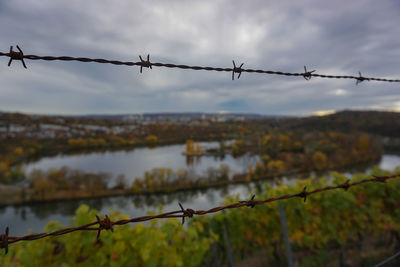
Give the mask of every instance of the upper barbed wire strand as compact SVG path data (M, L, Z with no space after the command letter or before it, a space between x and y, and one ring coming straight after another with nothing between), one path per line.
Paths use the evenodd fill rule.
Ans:
M135 66L147 67L148 66L185 69L210 71L227 72L236 72L240 69L240 72L254 73L274 75L291 76L298 76L305 77L305 73L308 80L314 77L333 79L353 79L357 81L357 84L363 81L395 82L400 82L400 79L392 79L368 77L359 76L339 75L317 74L318 73L309 72L305 69L306 72L300 73L296 73L277 71L257 69L245 69L240 67L235 69L235 65L234 68L211 67L205 66L195 66L178 64L150 62L147 57L147 61L142 60L138 62L130 61L126 61L110 60L98 58L77 57L65 56L49 56L27 55L23 54L21 50L22 59L52 61L67 61L90 62L118 65ZM15 52L11 53L0 52L0 56L5 56L11 59L21 60Z

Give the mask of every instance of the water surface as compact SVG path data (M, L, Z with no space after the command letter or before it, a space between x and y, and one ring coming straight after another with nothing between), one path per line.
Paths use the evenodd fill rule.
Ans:
M187 157L182 154L185 150L185 144L161 146L153 148L138 148L128 151L113 151L75 155L59 155L51 157L45 157L36 162L28 163L22 166L28 174L34 169L40 169L45 170L67 166L74 169L80 169L86 172L106 172L115 177L120 174L124 175L130 185L136 177L143 177L144 172L156 168L170 168L175 172L180 169L187 169L197 176L206 175L207 169L212 168L217 169L223 164L229 166L230 174L239 173L243 173L247 171L248 166L254 166L260 157L254 155L246 154L238 158L235 158L228 154L223 157L204 156L200 157ZM205 149L219 146L218 142L201 142L200 145Z

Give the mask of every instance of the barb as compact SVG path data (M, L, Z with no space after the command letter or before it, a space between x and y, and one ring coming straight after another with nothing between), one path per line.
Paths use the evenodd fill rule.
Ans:
M341 185L341 189L342 187L346 192L350 186L349 184L350 180L349 178L346 182Z
M180 202L179 205L183 214L182 219L182 225L183 225L185 221L185 217L191 217L189 218L193 217L194 213L195 215L195 211L192 209L187 209L185 210L181 204Z
M10 46L10 49L8 55L10 58L9 62L8 63L9 68L13 60L21 60L22 63L25 69L27 69L26 65L24 61L24 56L23 52L18 45L16 46L19 51L20 52L13 51L13 46Z
M306 185L303 189L303 191L297 194L298 197L303 198L304 202L306 202L306 200L308 193L306 191Z
M359 76L356 81L356 85L357 85L362 82L366 80L367 81L371 80L368 78L363 77L361 73L362 72L359 72Z
M234 60L232 60L233 64L232 75L232 80L234 80L234 74L237 73L239 74L237 78L238 79L240 78L242 71L242 66L245 64L243 63L238 67L237 68Z
M328 186L312 190L313 191L306 191L306 186L300 193L291 194L268 198L263 200L254 200L255 196L254 194L251 199L247 201L241 201L229 205L212 208L208 210L202 210L184 209L181 203L179 202L180 210L173 211L151 216L144 216L112 222L107 215L102 221L97 215L96 217L97 221L77 227L66 228L52 232L47 233L33 234L17 237L8 236L9 230L7 227L4 235L0 235L0 249L3 248L8 252L8 245L14 243L22 241L31 241L51 236L55 236L64 235L72 232L81 231L97 231L97 239L99 238L101 230L111 230L113 233L113 226L118 225L126 225L124 224L153 220L153 219L172 218L182 218L182 225L186 216L190 218L196 215L203 215L218 212L227 209L239 208L245 206L252 207L252 208L258 205L281 200L300 197L306 201L307 196L320 192L338 189L347 189L353 186L371 182L381 182L385 183L388 179L392 179L400 177L400 174L396 174L389 176L375 176L372 178L368 178L352 183L348 180L344 183L334 186ZM99 227L92 227L96 225Z
M314 77L333 79L355 79L357 84L366 80L370 81L389 82L400 82L400 79L391 79L367 77L359 76L337 75L329 75L313 73L316 71L307 71L306 67L304 73L296 73L256 69L242 69L243 62L238 68L233 61L233 68L210 67L206 66L199 66L181 65L165 63L150 62L148 54L147 60L143 60L141 56L139 56L140 60L139 62L99 59L83 57L59 56L50 56L28 55L23 54L21 50L17 52L10 50L10 53L0 52L0 56L10 57L10 62L14 59L21 60L25 68L27 67L22 59L52 61L68 61L91 62L107 64L131 66L140 66L140 73L144 67L152 69L152 66L158 67L173 68L199 70L225 72L232 72L232 79L234 79L234 73L239 73L238 78L240 77L242 72L287 76L300 76L308 80Z
M99 239L101 230L105 229L106 230L111 230L113 233L113 224L111 220L109 219L108 215L105 215L105 219L104 220L100 220L100 219L96 214L97 222L99 225L97 236L97 240Z
M141 62L140 69L140 73L142 73L142 68L144 67L152 69L152 65L149 59L150 55L148 53L147 58L147 60L146 61L141 58L143 57L139 56L139 57L141 61L140 64Z
M316 70L311 71L307 71L306 65L305 67L304 65L304 70L305 72L303 74L304 79L308 81L309 80L312 78L312 72L313 74Z
M239 201L239 203L245 203L245 205L250 207L253 208L254 208L256 204L254 200L255 196L254 194L251 199L247 201Z

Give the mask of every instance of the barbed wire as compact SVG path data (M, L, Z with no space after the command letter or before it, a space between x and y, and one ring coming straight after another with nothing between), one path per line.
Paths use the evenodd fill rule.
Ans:
M113 226L146 221L155 219L174 218L182 218L182 224L184 224L186 217L191 218L196 215L204 215L221 211L228 209L240 208L245 206L253 208L258 205L281 200L299 197L306 201L307 196L317 193L330 190L341 189L347 190L351 187L370 182L380 182L385 183L387 179L392 179L400 177L400 173L388 176L375 176L372 178L367 178L354 182L347 181L341 184L334 186L327 186L309 191L308 192L305 186L302 191L298 193L290 194L259 200L255 200L255 195L253 195L251 199L246 201L241 201L228 205L215 207L207 210L201 210L185 209L180 202L179 204L180 210L173 211L151 216L151 215L113 221L106 214L104 219L100 219L100 217L96 215L97 221L76 227L70 227L47 233L31 234L23 236L9 236L9 227L6 227L5 234L0 234L0 248L4 248L7 255L8 251L8 246L14 243L24 241L31 241L53 236L59 236L78 231L97 231L97 239L99 239L102 230L109 230L113 231ZM92 227L96 225L99 227Z
M329 75L313 73L316 71L307 71L306 65L304 68L304 72L296 73L276 71L257 69L248 69L242 68L244 64L243 62L238 68L233 60L233 68L210 67L204 66L196 66L172 64L168 63L150 62L150 54L145 61L140 55L139 57L140 61L136 62L130 61L126 61L110 60L97 58L62 56L49 56L25 55L18 45L17 46L18 51L14 51L11 45L9 52L0 52L0 56L5 56L10 58L8 65L9 67L13 60L20 60L25 68L27 68L24 59L34 60L55 61L68 61L91 62L107 64L131 66L140 66L140 74L143 68L161 67L209 71L228 72L232 72L232 80L234 80L234 74L237 73L239 78L243 72L275 75L292 76L297 76L302 77L307 81L314 77L334 79L355 79L357 85L364 81L396 82L400 82L400 79L388 79L384 78L364 77L359 71L359 76L339 75Z

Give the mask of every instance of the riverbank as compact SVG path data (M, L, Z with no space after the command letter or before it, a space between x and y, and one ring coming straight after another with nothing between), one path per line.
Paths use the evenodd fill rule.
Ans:
M89 192L82 190L65 190L54 192L53 194L49 194L45 196L37 196L34 191L34 190L16 186L10 186L0 185L0 206L19 205L50 202L53 201L62 201L75 200L92 199L119 196L139 196L154 195L167 194L185 191L194 191L222 187L235 184L244 184L255 181L246 180L247 175L236 175L234 180L219 181L211 184L201 183L194 185L193 184L187 185L183 184L178 186L172 187L157 188L151 191L147 191L135 192L131 189L110 189L93 192ZM294 172L288 172L280 176L297 174ZM263 181L269 180L273 177L266 177L259 181Z
M161 188L155 188L151 190L143 190L139 191L134 188L124 189L114 189L98 190L90 192L83 190L61 190L43 195L39 195L32 189L13 185L9 186L5 185L0 185L0 207L11 206L9 205L18 206L28 204L45 203L55 201L60 201L79 200L105 198L119 196L139 196L162 195L186 191L198 191L208 189L225 187L231 185L248 184L252 182L260 182L271 181L276 178L291 176L301 177L305 178L310 176L310 171L290 170L279 174L261 177L253 179L247 174L237 174L232 177L232 179L228 179L207 183L200 178L196 183L183 183L178 185L168 186L164 186ZM365 163L356 165L349 167L352 169L365 168ZM324 170L324 172L319 172L321 175L333 170ZM338 171L346 171L346 168L335 170ZM399 165L400 163L400 156L399 158Z

